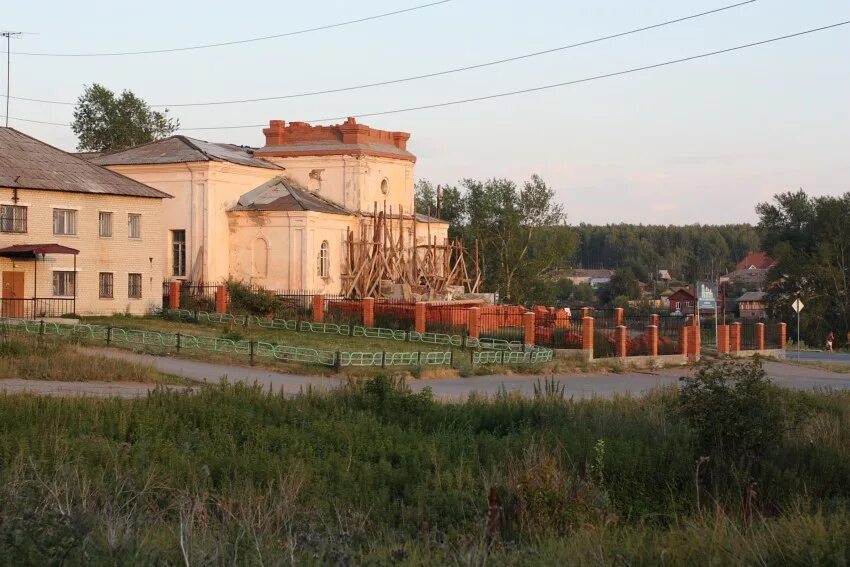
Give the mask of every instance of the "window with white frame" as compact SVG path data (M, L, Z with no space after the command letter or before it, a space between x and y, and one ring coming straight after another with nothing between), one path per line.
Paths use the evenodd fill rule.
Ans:
M172 276L177 277L186 277L186 230L171 230L172 246Z
M0 232L13 233L27 233L27 207L15 205L2 205L0 208Z
M101 211L99 214L99 236L105 238L109 238L113 236L113 216L112 212Z
M138 273L129 273L128 276L128 298L142 298L142 275Z
M325 278L329 277L329 245L327 241L323 241L320 247L318 258L318 276Z
M99 273L99 298L113 298L113 283L114 279L112 273Z
M128 237L131 239L141 239L141 215L139 214L130 213L128 216Z
M75 272L71 271L53 271L53 296L58 297L71 297L75 295Z
M76 223L77 217L77 211L70 209L53 209L53 231L55 235L76 235L77 231Z

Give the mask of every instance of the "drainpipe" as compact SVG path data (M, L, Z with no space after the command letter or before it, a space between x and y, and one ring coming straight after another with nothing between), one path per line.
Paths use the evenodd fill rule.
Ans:
M195 197L194 174L189 164L185 163L187 169L190 174L190 238L191 248L195 248L196 239L195 236ZM186 274L190 274L194 273L194 250L187 250L187 260ZM167 257L169 252L167 249ZM189 243L187 243L188 248Z

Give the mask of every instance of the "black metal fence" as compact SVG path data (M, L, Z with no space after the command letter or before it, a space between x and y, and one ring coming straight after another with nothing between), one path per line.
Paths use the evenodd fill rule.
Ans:
M376 327L410 331L415 329L415 303L407 300L396 300L376 299L374 305L374 319ZM356 303L361 304L360 300L355 300Z
M468 332L469 310L471 306L467 304L454 305L450 304L440 304L436 305L429 305L426 309L426 332L442 333L453 335L464 335Z
M485 338L501 339L513 342L524 342L524 328L522 322L522 314L526 310L518 306L515 310L509 306L500 306L497 308L483 308L479 315L479 337Z
M34 298L22 299L16 298L10 299L4 298L0 300L0 315L3 317L32 319L46 317L51 318L74 315L76 311L76 300L72 298Z

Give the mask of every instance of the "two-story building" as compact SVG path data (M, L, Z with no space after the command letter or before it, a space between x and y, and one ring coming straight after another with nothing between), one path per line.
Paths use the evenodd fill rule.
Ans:
M0 128L0 286L0 315L7 317L55 317L71 313L83 315L117 313L143 314L161 304L163 275L165 264L165 233L162 224L163 200L170 195L39 141L11 128Z

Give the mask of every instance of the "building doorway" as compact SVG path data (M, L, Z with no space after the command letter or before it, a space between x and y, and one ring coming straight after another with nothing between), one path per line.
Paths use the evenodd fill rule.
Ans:
M9 317L18 318L23 317L24 311L24 272L10 271L2 271L2 306L0 313L4 317Z

